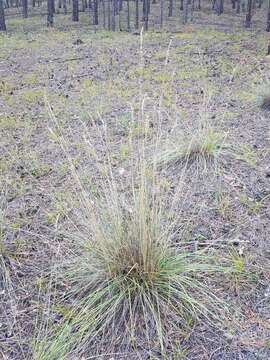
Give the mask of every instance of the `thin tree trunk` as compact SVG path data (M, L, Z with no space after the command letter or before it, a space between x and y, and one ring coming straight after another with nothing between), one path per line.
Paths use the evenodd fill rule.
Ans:
M160 26L161 30L163 26L163 12L164 4L163 0L160 0Z
M98 25L98 0L94 0L94 25Z
M219 0L218 3L218 7L217 11L218 15L221 15L224 11L224 7L223 0Z
M72 0L72 21L77 22L79 21L79 17L78 0Z
M106 26L106 13L105 4L105 0L102 0L101 4L102 4L103 19L103 27L105 30Z
M188 21L188 11L189 1L187 0L185 0L184 5L184 11L183 22L185 25Z
M115 31L116 26L115 22L116 12L116 0L113 0L113 4L112 15L112 31Z
M130 32L130 2L131 1L127 0L127 31Z
M173 0L169 0L169 6L168 17L172 17L173 13Z
M67 12L67 0L63 0L63 7L64 13L66 16Z
M3 0L0 0L0 31L6 31L5 16L4 11L4 7Z
M48 27L52 27L53 25L53 0L47 0L47 12L48 10L47 17L47 25Z
M236 13L239 14L240 14L241 6L241 0L237 0Z
M180 10L183 11L184 9L184 0L180 0Z
M148 29L148 1L150 0L143 0L144 16L144 30L147 31Z
M23 14L23 18L27 18L28 16L28 0L22 0Z
M193 22L194 11L195 7L195 2L194 4L195 0L192 0L191 3L191 14L190 21Z
M139 0L136 0L136 11L135 9L136 13L135 24L135 28L138 29L139 27Z
M247 9L246 19L245 24L246 28L250 28L251 27L252 11L252 0L248 0Z
M110 1L112 0L107 0L108 2L108 12L107 10L108 14L108 30L111 30L111 12Z
M82 12L85 12L86 6L85 0L82 0Z
M268 7L267 23L266 31L269 32L270 32L270 0L269 0Z

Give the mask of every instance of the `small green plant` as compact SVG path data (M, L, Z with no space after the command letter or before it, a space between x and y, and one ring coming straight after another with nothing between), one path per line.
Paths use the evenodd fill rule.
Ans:
M42 102L43 104L44 94L43 90L39 89L30 89L28 90L24 90L22 94L21 95L21 99L26 103L32 104L33 103Z
M0 114L0 129L10 130L15 129L20 126L20 122L18 122L16 117L4 114Z
M202 162L205 164L210 161L217 159L220 154L226 149L225 144L225 138L224 134L216 132L211 128L204 128L202 129L198 129L188 140L184 138L180 139L179 143L172 145L172 148L165 151L161 154L158 161L161 166L168 164L182 162Z
M234 157L239 160L244 162L251 166L255 166L257 161L257 155L255 151L250 147L247 145L241 145L237 147L236 146L234 153Z
M245 194L240 194L239 199L241 204L243 205L248 209L249 213L256 213L261 209L263 205L262 201L258 201L254 199L249 197Z
M260 107L265 110L270 110L270 83L266 83L268 84L263 85L258 89L257 94L257 99L256 97L257 105Z

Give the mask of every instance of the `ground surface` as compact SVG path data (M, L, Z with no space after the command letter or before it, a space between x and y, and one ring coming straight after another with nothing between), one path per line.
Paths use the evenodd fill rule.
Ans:
M47 110L49 102L60 125L72 142L73 155L81 169L90 169L81 152L81 138L85 126L92 131L91 125L93 118L98 125L101 120L107 124L115 153L115 167L121 169L127 165L128 157L127 128L130 121L130 104L136 112L139 108L140 92L148 95L150 109L154 106L163 92L162 132L176 142L180 135L194 132L202 113L217 131L226 133L226 142L237 149L237 156L220 158L218 177L210 171L202 176L192 169L187 174L186 191L191 194L183 208L184 216L188 217L191 209L194 216L189 231L193 239L204 242L231 243L234 247L232 261L240 258L241 266L234 279L225 279L221 286L228 297L244 314L237 331L229 336L221 336L214 331L201 325L180 339L183 359L270 359L270 240L269 236L270 216L270 150L269 127L270 113L259 109L256 103L256 89L268 80L270 67L265 56L268 40L258 16L253 30L243 30L240 18L228 14L219 18L215 15L209 16L206 28L206 15L199 16L196 26L174 28L175 20L170 21L173 32L144 34L143 54L140 54L140 38L137 34L98 32L88 29L86 16L80 25L74 26L59 16L55 29L48 31L43 28L39 17L23 20L10 18L7 22L10 32L0 37L0 178L2 217L0 245L2 268L0 279L0 357L4 359L31 359L31 343L37 331L35 323L38 312L47 306L46 298L40 296L44 271L62 256L62 239L57 236L59 229L69 229L66 214L72 187L68 164L50 130L55 125ZM166 181L172 189L178 181L178 170L175 166L167 170ZM55 308L54 316L61 316ZM167 54L168 64L164 65Z

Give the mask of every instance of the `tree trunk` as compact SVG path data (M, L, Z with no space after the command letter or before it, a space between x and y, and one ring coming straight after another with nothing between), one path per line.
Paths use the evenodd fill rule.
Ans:
M22 0L23 14L23 18L27 18L28 16L28 0Z
M270 32L270 0L269 1L268 8L267 23L266 31L269 32Z
M85 12L86 7L86 3L85 0L82 0L82 12Z
M173 13L173 0L169 0L169 4L168 17L172 17Z
M139 27L139 0L136 0L136 13L135 24L135 28L138 29Z
M47 18L47 25L48 27L52 27L53 25L53 0L47 0L47 11L48 9Z
M219 0L218 3L218 7L217 11L218 15L221 15L224 11L224 7L223 0Z
M245 24L246 28L250 28L251 27L252 11L252 0L248 0L247 9L246 19Z
M4 7L3 0L0 0L0 31L6 31L5 16L4 11Z
M66 16L67 12L67 0L63 0L63 7L64 13Z
M111 30L111 12L110 1L112 0L107 0L108 2L108 12L107 10L108 14L108 30Z
M180 10L183 11L184 9L184 0L180 0Z
M236 0L232 0L232 9L235 9L236 7Z
M241 0L237 0L237 4L236 11L237 14L240 14L241 6Z
M94 0L94 25L98 25L98 0Z
M164 5L163 0L160 0L160 28L164 27L163 26L163 11Z
M130 4L129 0L127 0L127 31L130 32Z
M187 0L185 0L184 5L184 11L183 18L183 22L185 25L188 21L188 13L189 1Z
M78 0L72 0L72 21L77 22L79 21L79 17Z
M105 0L102 0L101 4L102 4L103 21L103 27L105 30L106 26L106 13L105 4Z
M116 13L116 0L113 0L113 4L112 15L112 31L115 31L116 27L115 21Z
M148 29L148 1L150 0L143 0L143 4L144 20L144 30L147 31Z

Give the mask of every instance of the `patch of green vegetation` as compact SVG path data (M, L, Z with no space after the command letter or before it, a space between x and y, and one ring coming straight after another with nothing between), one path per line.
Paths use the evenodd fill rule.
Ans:
M28 90L23 90L21 94L20 95L20 99L21 97L22 101L28 104L41 103L43 104L44 102L44 91L41 89L26 89Z
M245 194L240 194L239 197L240 203L246 207L248 209L249 213L256 213L261 209L263 205L262 201L258 201L254 199L249 197Z
M247 145L241 145L239 146L238 146L234 153L234 157L239 160L244 162L251 166L255 166L257 161L257 155L255 151L250 147Z
M15 116L0 114L0 129L10 130L15 129L21 126L22 124L17 119Z
M191 138L180 139L178 144L171 144L171 149L167 148L164 152L160 154L158 162L159 162L160 166L168 165L173 163L189 161L193 162L196 161L201 162L201 159L204 164L209 160L213 160L217 158L220 154L226 148L225 143L225 135L214 131L211 127L207 127L203 129L198 129L193 133Z
M224 193L218 193L217 196L217 209L222 218L228 220L232 219L233 217L232 209L230 199L228 195Z
M176 79L183 80L200 80L206 78L208 73L207 71L207 67L202 66L197 64L193 64L191 65L185 69L182 70L182 69L176 73Z
M38 84L39 80L37 73L33 72L31 72L29 73L24 76L23 76L22 80L22 84L24 85L33 86Z
M6 80L0 80L0 96L3 96L5 98L9 97L11 92L12 92L13 88L13 86Z

